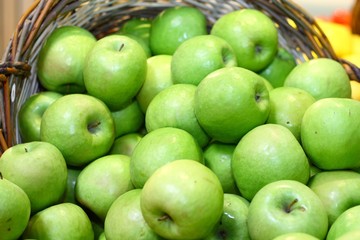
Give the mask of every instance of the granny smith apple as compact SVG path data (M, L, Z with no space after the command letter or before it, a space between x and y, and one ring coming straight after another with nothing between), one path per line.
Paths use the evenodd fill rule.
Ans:
M53 205L37 213L31 217L27 227L24 232L23 237L25 239L61 239L84 240L84 239L93 240L94 238L94 233L92 227L91 222L85 211L79 206L75 204L71 203L62 203Z
M50 105L56 100L62 96L62 94L56 92L48 91L42 91L33 95L26 99L24 103L21 107L18 114L18 122L19 132L21 136L22 142L40 141L40 127L43 114L48 107Z
M235 181L241 195L250 201L260 189L269 183L276 181L285 179L290 180L296 180L306 185L310 175L310 167L307 157L300 144L288 128L278 124L263 124L249 131L238 143L233 153L232 162L232 170Z
M42 46L38 55L37 68L37 75L40 83L46 90L62 93L81 93L85 92L85 88L83 76L83 72L86 56L92 49L97 41L94 35L90 32L87 29L72 25L62 26L54 29L46 39L44 45Z
M117 197L133 188L130 177L130 157L125 155L117 154L107 155L99 158L88 164L80 173L77 179L75 190L75 194L76 198L80 204L93 212L102 220L104 220L108 210L113 202Z
M284 86L295 87L300 88L307 91L313 95L317 100L323 98L335 97L344 98L351 98L351 89L350 80L344 67L340 63L333 59L325 58L316 58L299 64L289 73L284 82Z
M124 23L120 26L119 33L124 34L130 34L134 36L136 36L142 39L148 46L150 45L149 41L150 37L150 31L152 20L148 18L142 17L133 17L129 19L123 22Z
M4 178L14 183L24 190L30 200L31 206L31 212L35 213L47 207L60 202L67 186L67 168L65 160L60 151L52 144L45 142L34 141L32 142L24 143L15 145L7 149L2 155L0 159L0 172Z
M246 199L236 194L224 193L224 201L223 214L220 221L219 221L212 234L208 235L204 240L214 240L231 239L235 239L250 240L247 224L247 220L249 203Z
M272 62L263 69L257 73L269 81L274 88L281 87L284 85L285 80L288 75L297 64L294 55L291 54L289 50L284 48L285 47L278 47L277 53Z
M156 94L157 95L160 91L174 84L173 83L171 72L171 63L172 55L156 55L147 59L147 72L145 80L139 92L137 93L136 98L141 109L145 114L147 109L147 108L150 103Z
M143 216L148 225L159 235L167 239L201 239L208 236L220 219L223 213L224 195L220 182L217 177L211 170L201 163L197 161L186 159L178 159L162 166L153 173L145 184L140 195L140 205Z
M306 233L300 232L289 232L291 233L286 233L276 237L272 240L318 240L320 239L316 237Z
M115 138L114 123L111 112L103 102L93 96L82 94L69 94L60 98L55 102L44 112L40 127L41 133L41 140L55 145L62 153L68 165L73 166L82 166L107 153L111 147Z
M311 161L314 165L323 170L334 170L356 168L360 166L360 149L358 143L360 140L360 123L358 120L360 117L360 102L356 100L344 98L326 98L318 100L308 108L304 114L301 126L301 140L303 148Z
M27 195L24 190L14 183L4 178L0 173L0 232L1 239L6 240L19 239L26 227L30 218L31 208L30 201Z
M308 187L304 184L294 180L280 180L268 184L259 190L250 203L248 215L248 230L252 240L271 240L280 235L293 232L302 232L313 236L319 239L325 239L328 228L328 222L326 210L323 204L317 195Z
M264 13L257 9L245 8L226 13L219 18L213 25L210 34L223 38L231 45L236 55L238 66L254 71L260 71L270 64L276 56L278 47L278 32L274 22Z
M140 197L142 189L134 189L128 191L121 195L114 201L109 210L106 216L104 224L104 229L105 237L108 239L120 240L125 239L152 240L163 239L153 231L146 222L143 217L140 206Z
M126 134L115 139L113 144L108 154L121 154L131 156L135 147L141 139L142 139L143 135L139 133L128 133L130 134Z
M338 217L331 226L328 232L326 240L330 240L341 239L341 237L345 236L352 233L355 235L355 232L358 232L360 229L359 221L360 217L360 205L358 205L350 208L345 211L339 216ZM350 238L353 239L357 239L355 238Z
M145 135L139 142L134 149L131 157L130 166L131 178L132 182L136 188L142 188L150 176L160 167L175 160L185 158L200 162L203 162L203 151L192 135L186 131L178 128L170 127L163 127L152 131Z
M172 58L171 67L171 71L174 83L184 83L198 85L202 79L215 70L225 67L230 67L237 66L237 62L235 53L230 44L220 37L213 35L199 35L201 36L196 36L182 43L175 51Z
M218 177L222 185L224 193L240 194L236 184L235 179L234 179L231 164L233 153L235 149L236 145L234 144L226 144L214 141L209 143L204 149L204 164L212 170Z
M117 138L126 134L136 132L144 125L145 119L144 113L142 111L137 101L133 100L130 104L123 108L119 110L111 112L114 121L115 129L115 138Z
M201 35L207 35L207 21L205 15L197 8L189 6L176 6L167 8L162 11L153 19L150 30L150 47L153 55L157 55L164 54L172 55L180 44L189 39L196 36Z
M339 215L349 208L355 206L360 205L360 173L354 171L346 170L335 170L333 171L326 171L320 172L316 174L312 177L307 185L317 194L322 201L328 213L329 225L330 227Z
M83 168L77 168L68 166L67 169L67 186L65 191L64 194L62 202L68 202L78 204L78 201L76 200L75 193L75 188L77 180L78 177L82 169Z
M136 95L143 83L145 79L147 67L146 66L146 61L147 57L141 45L136 41L127 36L115 35L110 35L99 39L88 55L86 59L83 73L84 77L84 82L87 92L91 95L101 100L113 111L119 110L129 104Z
M210 138L200 125L195 115L194 102L195 95L197 88L195 85L186 83L179 83L168 87L156 95L150 103L147 109L145 117L145 125L148 132L150 132L156 129L164 127L171 127L183 129L191 134L202 148L210 142Z
M279 124L289 129L294 135L300 143L300 133L302 118L305 112L309 106L313 104L316 100L310 93L300 88L288 87L284 87L275 88L269 92L270 106L270 112L268 118L266 122L269 123Z
M215 140L225 143L236 143L249 131L253 128L264 123L268 116L270 108L269 99L269 92L266 87L262 77L251 71L240 67L226 67L214 71L204 78L197 87L194 101L195 115L201 126L208 135Z

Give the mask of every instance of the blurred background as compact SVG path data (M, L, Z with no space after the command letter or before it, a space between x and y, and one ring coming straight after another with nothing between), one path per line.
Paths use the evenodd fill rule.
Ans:
M0 58L3 54L11 36L18 22L22 15L29 7L33 2L35 0L0 0ZM350 10L356 0L297 0L292 0L301 6L308 12L314 16L325 17L330 17L334 11L339 10Z

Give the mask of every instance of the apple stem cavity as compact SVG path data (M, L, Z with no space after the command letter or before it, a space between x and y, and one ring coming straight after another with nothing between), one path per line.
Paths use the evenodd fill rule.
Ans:
M0 180L3 180L3 176L1 172L0 173Z
M99 121L95 121L97 122L90 123L87 128L88 128L88 130L89 132L94 133L96 128L102 123Z
M255 101L258 102L260 101L261 97L262 96L258 93L256 93L255 96Z
M157 220L160 221L165 221L170 219L171 221L171 217L169 215L165 214L164 215L158 218Z

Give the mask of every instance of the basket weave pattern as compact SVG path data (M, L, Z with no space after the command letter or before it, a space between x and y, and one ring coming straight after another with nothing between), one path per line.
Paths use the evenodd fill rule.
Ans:
M161 0L128 0L37 0L23 15L17 26L0 63L0 130L0 154L8 147L21 142L17 126L17 114L20 107L28 97L37 92L41 91L36 74L36 62L39 51L46 38L56 27L66 25L76 25L90 30L96 37L100 38L118 30L123 22L132 17L141 17L152 18L163 9L177 5L187 5L196 7L206 14L209 28L223 14L242 8L252 8L261 10L274 20L279 30L279 42L281 46L289 50L299 63L317 57L325 57L334 59L343 63L352 79L360 81L360 70L352 64L337 58L326 37L315 21L313 17L309 15L300 7L291 1L281 0L236 0L232 1L218 0L171 0L167 1Z

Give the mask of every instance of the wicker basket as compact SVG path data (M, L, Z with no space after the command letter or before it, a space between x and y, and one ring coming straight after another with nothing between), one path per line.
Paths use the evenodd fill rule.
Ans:
M360 70L352 64L337 58L326 37L314 20L314 18L293 2L284 0L170 0L131 0L127 1L121 0L37 0L24 14L18 24L0 63L0 111L0 155L8 147L21 142L17 124L17 114L20 107L29 96L41 90L37 80L36 67L37 56L45 38L58 26L67 25L75 25L83 27L91 31L98 39L117 30L124 21L132 17L143 17L152 18L163 9L177 5L189 5L197 8L204 12L207 17L209 27L222 15L228 12L243 8L259 9L271 17L278 27L280 45L291 51L299 63L317 57L325 57L334 59L342 63L346 68L351 79L360 80Z

